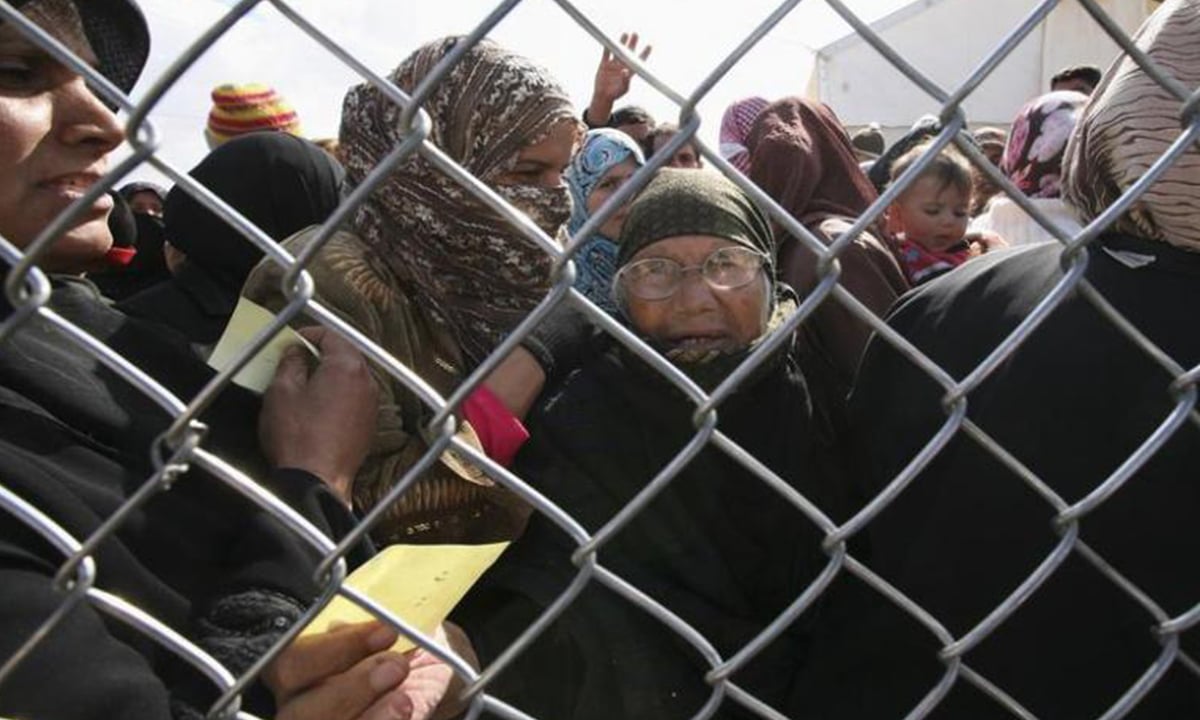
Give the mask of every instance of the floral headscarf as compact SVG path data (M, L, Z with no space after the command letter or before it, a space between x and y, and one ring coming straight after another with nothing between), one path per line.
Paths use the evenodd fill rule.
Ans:
M728 107L723 115L719 135L719 148L721 155L744 174L749 176L751 160L746 144L750 131L761 112L767 108L769 102L762 97L754 96L734 102Z
M1084 222L1090 222L1131 188L1180 135L1182 103L1162 88L1132 60L1124 55L1094 92L1066 151L1063 197L1077 211ZM1153 240L1159 240L1190 251L1200 252L1200 152L1195 145L1188 148L1112 227L1117 231ZM1200 83L1200 1L1167 0L1135 35L1134 43L1187 90L1195 89Z
M613 167L632 157L639 168L646 162L636 141L622 131L605 128L590 130L566 171L565 175L572 197L573 207L568 229L573 237L590 217L586 202L596 185ZM606 237L597 232L592 234L574 257L577 271L575 287L588 298L611 314L616 315L617 309L611 298L611 288L617 253L616 239Z
M454 334L468 363L478 364L548 291L551 258L477 198L416 153L405 160L356 212L352 229L372 248L434 322ZM432 120L429 140L554 237L570 214L570 198L566 187L547 188L525 185L495 185L496 178L513 167L522 148L544 139L560 122L576 122L570 98L548 71L486 39L465 54L422 105ZM348 187L356 187L387 154L403 141L399 122L403 109L369 83L354 87L345 98L340 137ZM447 37L422 46L392 73L389 79L406 92L411 92L462 38Z
M1083 108L1089 97L1076 91L1055 91L1036 98L1022 107L1014 121L1004 152L1000 168L1026 196L1038 198L1055 198L1060 196L1062 162L1067 143Z

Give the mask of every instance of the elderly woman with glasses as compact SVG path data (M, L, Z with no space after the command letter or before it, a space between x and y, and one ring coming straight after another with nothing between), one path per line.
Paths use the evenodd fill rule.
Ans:
M766 628L811 583L824 564L815 527L795 505L710 440L644 506L638 498L699 433L693 418L698 405L661 373L617 342L566 381L531 418L531 439L516 460L516 471L593 535L633 504L640 509L599 548L598 563L704 635L723 658L730 658ZM750 355L795 307L789 290L775 282L773 236L765 216L736 186L718 174L662 170L633 204L621 235L613 297L631 329L705 390L711 391ZM701 655L659 621L593 578L578 599L489 687L496 695L536 717L605 718L683 718L693 716L711 696ZM716 431L752 454L785 484L825 509L829 476L812 426L808 391L786 348L766 357L717 408ZM577 571L569 559L578 546L541 514L459 610L485 664L494 659L559 596ZM779 703L804 659L811 613L802 614L733 679L768 703ZM738 712L725 699L716 717L736 717Z

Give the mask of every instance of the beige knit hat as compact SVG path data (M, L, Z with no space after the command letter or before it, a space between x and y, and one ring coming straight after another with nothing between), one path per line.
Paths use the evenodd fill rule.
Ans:
M258 131L282 131L301 137L302 133L298 116L294 108L271 87L261 84L224 84L212 89L213 106L209 114L205 132L210 148L215 148L232 137Z

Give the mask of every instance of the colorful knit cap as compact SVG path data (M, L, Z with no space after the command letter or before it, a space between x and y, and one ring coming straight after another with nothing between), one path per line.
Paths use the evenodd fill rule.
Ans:
M250 84L242 85L226 84L215 87L211 94L213 105L208 118L206 134L212 149L235 136L258 131L282 131L298 136L302 135L299 119L295 109L272 88L261 84Z

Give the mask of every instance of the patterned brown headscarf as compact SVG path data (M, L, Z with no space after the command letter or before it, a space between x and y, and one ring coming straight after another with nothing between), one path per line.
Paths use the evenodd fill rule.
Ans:
M1181 134L1180 112L1183 106L1127 57L1123 57L1093 94L1069 144L1064 162L1063 197L1089 223L1133 185ZM1193 144L1111 228L1118 231L1200 252L1200 150ZM1200 82L1200 0L1167 0L1135 35L1135 44L1191 92Z
M355 212L352 229L378 254L428 315L457 339L467 360L474 366L544 297L549 285L550 257L474 196L418 155L413 155ZM559 122L576 122L568 95L546 70L486 39L470 50L435 89L424 106L432 121L430 140L450 157L523 212L553 237L571 214L567 187L496 186L495 178L513 167L520 149L544 139ZM402 140L400 129L401 108L368 83L353 88L345 98L340 138L348 185L355 186ZM393 72L389 79L410 93L461 38L447 37L422 46Z

